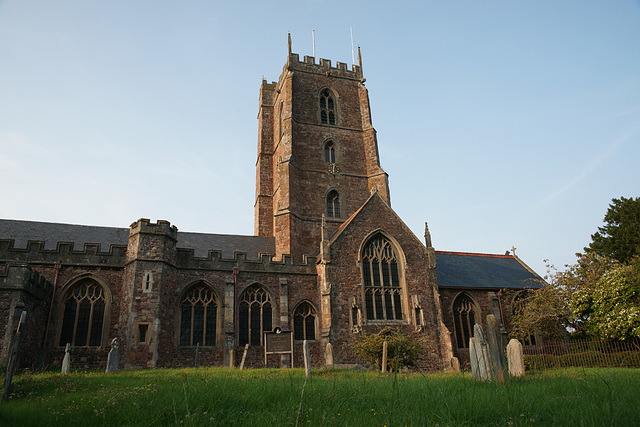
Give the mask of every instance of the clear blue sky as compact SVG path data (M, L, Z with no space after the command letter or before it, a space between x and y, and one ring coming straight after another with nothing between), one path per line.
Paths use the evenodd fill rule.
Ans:
M276 81L286 60L288 31L292 33L294 53L312 55L312 29L316 32L316 56L351 64L350 26L356 46L360 45L383 168L389 173L393 208L422 240L425 220L429 223L435 249L502 254L514 244L521 259L544 275L544 258L559 266L575 262L574 252L581 251L601 223L611 198L640 196L640 3L636 1L544 0L383 2L379 1L90 1L10 0L0 2L0 218L125 227L140 217L169 220L181 230L233 234L252 234L257 131L258 89L262 78Z

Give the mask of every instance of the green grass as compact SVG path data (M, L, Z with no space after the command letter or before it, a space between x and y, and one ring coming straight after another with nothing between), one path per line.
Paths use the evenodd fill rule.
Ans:
M352 371L315 371L305 383L304 370L227 370L218 368L124 371L110 374L81 372L65 375L54 373L15 375L11 400L0 403L0 426L61 425L239 425L274 426L278 425L415 426L552 425L565 426L640 425L640 369L567 369L534 373L501 386L474 381L469 374L382 374Z

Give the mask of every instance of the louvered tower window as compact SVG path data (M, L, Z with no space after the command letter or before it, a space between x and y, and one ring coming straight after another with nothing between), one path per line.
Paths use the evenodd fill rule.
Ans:
M341 216L340 205L340 198L338 192L333 189L327 196L327 217L339 218Z
M320 120L322 124L336 125L336 116L335 105L334 100L329 89L322 89L320 97Z

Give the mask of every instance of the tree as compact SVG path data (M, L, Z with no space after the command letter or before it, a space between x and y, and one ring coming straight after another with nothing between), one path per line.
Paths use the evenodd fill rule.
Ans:
M514 297L514 313L511 322L511 335L515 338L526 340L534 331L539 336L546 339L555 339L560 338L568 332L575 334L582 334L586 332L588 316L576 316L571 307L571 301L576 292L581 289L593 289L602 275L608 271L614 263L610 259L592 254L576 254L579 260L575 265L565 266L567 270L559 271L552 265L547 265L548 271L541 289L532 290Z
M619 199L613 198L604 219L605 225L598 228L597 232L591 236L592 240L588 247L584 247L585 253L593 253L600 256L610 258L624 264L629 263L635 255L640 255L640 198L628 198L622 197Z
M630 338L640 338L640 257L636 257L630 265L618 265L603 275L597 282L596 286L592 288L585 287L577 291L571 300L571 306L574 317L587 319L588 331L592 334L603 338L623 340Z
M369 363L380 368L382 362L383 342L387 340L388 346L387 363L389 368L397 370L406 367L414 366L427 357L428 349L428 338L424 335L413 332L405 332L387 327L381 330L377 333L369 333L363 332L356 340L352 347L353 351Z

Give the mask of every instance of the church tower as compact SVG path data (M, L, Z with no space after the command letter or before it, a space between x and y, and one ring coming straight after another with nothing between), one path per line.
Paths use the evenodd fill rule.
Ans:
M349 69L346 64L339 62L333 68L330 60L320 58L317 64L314 57L306 56L300 62L299 55L291 52L291 39L289 35L287 62L278 81L269 83L264 79L260 90L259 128L254 233L258 236L275 236L276 257L289 253L299 260L305 254L314 255L320 247L323 215L325 218L329 235L361 207L373 192L377 191L389 205L390 201L387 175L380 166L376 135L372 125L368 92L364 85L361 55L358 48L358 64Z

